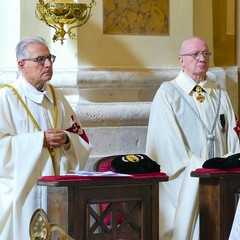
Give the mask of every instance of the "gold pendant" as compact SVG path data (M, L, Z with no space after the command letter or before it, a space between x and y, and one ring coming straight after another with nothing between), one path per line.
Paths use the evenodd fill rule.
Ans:
M198 85L196 87L196 91L197 93L201 93L202 91L202 87Z
M197 101L202 102L206 99L205 98L200 92L197 97L196 96Z

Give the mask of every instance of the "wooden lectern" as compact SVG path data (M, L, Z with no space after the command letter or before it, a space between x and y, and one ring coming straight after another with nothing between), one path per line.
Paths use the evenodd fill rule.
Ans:
M238 200L238 194L240 187L240 169L223 170L213 169L197 169L191 173L191 177L198 177L200 185L199 190L199 202L200 224L200 240L227 240L229 236L231 229Z
M38 182L39 186L47 187L47 213L50 221L60 225L73 238L77 240L114 240L121 239L128 240L135 239L144 240L148 239L155 240L159 240L159 182L168 180L167 174L162 173L155 173L151 174L137 174L130 177L91 177L71 176L71 175L55 177L43 177ZM102 211L98 211L103 204L107 203L108 207ZM119 213L121 216L122 222L118 221ZM110 222L105 221L108 215L110 218Z

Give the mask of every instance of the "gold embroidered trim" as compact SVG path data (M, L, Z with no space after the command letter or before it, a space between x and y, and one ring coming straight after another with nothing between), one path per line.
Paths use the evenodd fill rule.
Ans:
M17 91L14 87L8 84L3 84L5 85L0 86L0 89L6 87L10 88L14 94L15 94L25 110L27 114L33 123L35 127L38 131L42 131L41 130L38 124L28 108L26 104L21 97ZM56 95L53 86L50 84L47 85L50 87L52 93L54 105L54 122L53 127L56 128L57 126L57 117L58 111L57 106ZM56 174L56 168L55 164L56 160L56 154L53 148L48 148L49 152L50 155L53 163L54 171Z

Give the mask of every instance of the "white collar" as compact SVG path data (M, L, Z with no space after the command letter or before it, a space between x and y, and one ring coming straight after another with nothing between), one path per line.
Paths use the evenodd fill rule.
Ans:
M53 104L53 99L51 91L49 86L47 85L49 84L45 84L43 88L44 90L43 92L39 91L34 87L25 79L23 75L21 75L16 79L18 80L14 81L13 85L19 92L20 93L24 95L29 99L34 102L38 103L42 103L44 96L45 95Z
M176 79L176 83L188 94L190 94L195 86L196 84L196 82L192 79L191 79L182 69ZM218 84L215 83L209 79L208 72L206 75L206 80L198 84L199 85L209 94L211 93L212 89L214 89L218 88Z

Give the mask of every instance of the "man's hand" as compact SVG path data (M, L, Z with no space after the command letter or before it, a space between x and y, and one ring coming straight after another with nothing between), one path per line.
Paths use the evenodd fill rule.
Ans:
M44 133L44 142L43 146L45 147L52 148L59 148L61 147L69 141L68 136L64 131L55 129L47 129Z

